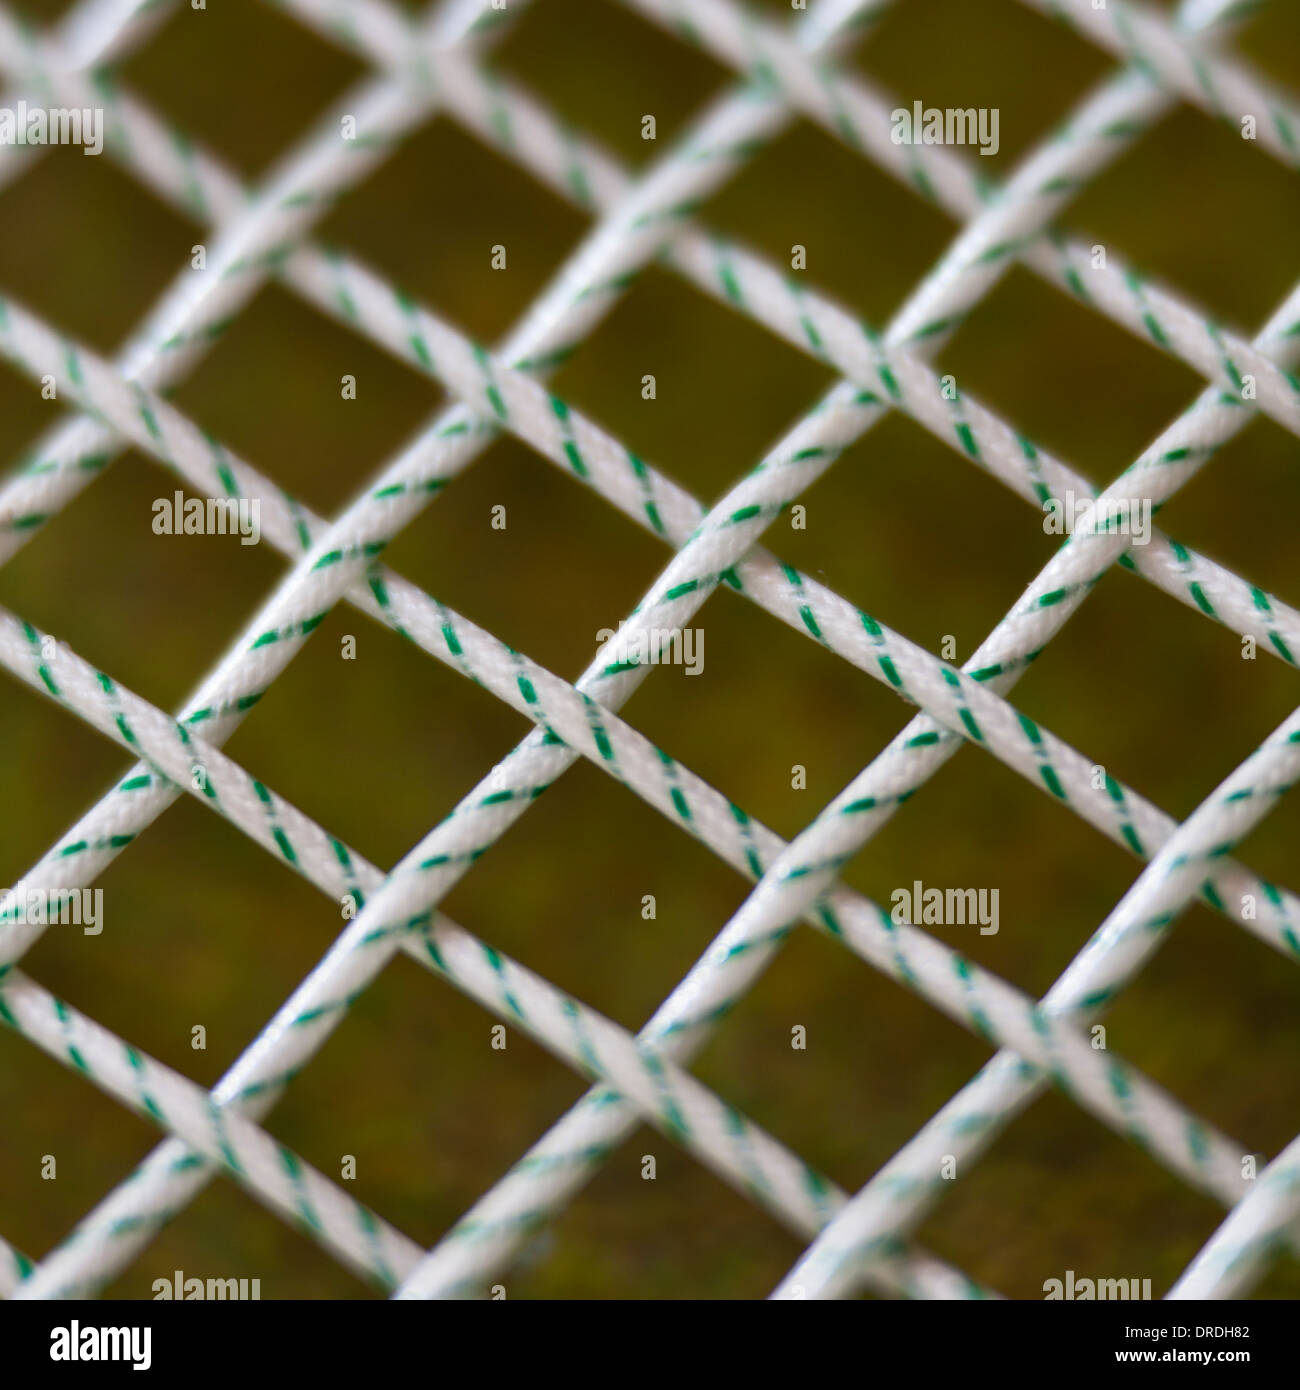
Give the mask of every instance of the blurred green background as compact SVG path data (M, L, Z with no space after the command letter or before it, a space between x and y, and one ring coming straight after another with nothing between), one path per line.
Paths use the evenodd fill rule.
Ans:
M104 934L53 927L23 961L29 974L150 1053L207 1085L214 1083L342 929L337 908L193 800L185 797L104 874ZM400 957L369 990L267 1121L270 1131L333 1176L344 1153L357 1156L356 1196L429 1245L585 1090L582 1081L516 1032L504 1054L488 1046L493 1017ZM746 896L735 874L595 768L580 761L444 901L453 918L628 1027L640 1026ZM227 745L235 759L377 863L391 865L527 732L523 720L453 672L340 607ZM694 1066L697 1076L849 1190L857 1189L990 1055L986 1046L828 940L800 930ZM1184 817L1300 700L1296 675L1128 574L1112 572L1014 692L1016 704L1170 812ZM807 495L807 531L773 526L770 547L933 651L951 634L964 661L1054 549L1026 505L904 418L874 429ZM163 708L177 708L286 572L270 546L152 534L150 502L176 485L158 466L129 450L0 572L0 600ZM573 679L669 558L657 542L518 442L499 440L390 549L392 566L558 673ZM1161 1295L1219 1222L1221 1211L1054 1092L1015 1122L918 1231L926 1246L1009 1295L1036 1298L1053 1276L1149 1277ZM783 835L793 835L902 727L911 712L881 686L726 591L704 607L705 674L656 671L624 710L633 724ZM831 383L824 369L660 270L650 270L553 382L558 391L708 503L723 493ZM999 887L1001 933L934 930L1025 991L1042 994L1137 874L1137 862L991 758L966 749L850 865L845 880L883 903L900 883ZM337 512L442 402L435 387L275 286L265 289L174 395L181 409L317 509ZM320 229L471 334L496 341L548 283L588 224L548 191L439 117L339 204ZM1261 324L1300 270L1297 177L1198 112L1181 107L1079 196L1064 218L1244 331ZM1196 906L1107 1019L1110 1046L1251 1149L1272 1155L1300 1128L1300 971L1252 937ZM771 1290L801 1249L789 1234L656 1131L641 1129L504 1279L510 1297L758 1297ZM940 355L942 371L1102 485L1197 394L1193 373L1016 269ZM105 159L59 149L0 194L0 288L105 354L115 349L204 237ZM807 280L882 325L955 235L955 224L807 122L798 121L703 209L702 220L783 260L796 241L808 247ZM179 10L121 70L129 87L255 180L364 68L258 0L211 0L206 11ZM983 170L1003 177L1113 66L1097 50L1013 0L901 0L849 63L905 102L1000 108L1002 151ZM730 78L709 60L607 0L535 0L493 60L635 166L655 157ZM0 1233L40 1256L150 1151L158 1133L11 1032L0 1031ZM1300 446L1263 418L1244 431L1161 515L1165 529L1295 603ZM129 764L116 748L24 685L0 683L0 806L8 807L0 880L14 882ZM223 1178L176 1220L109 1292L143 1298L162 1274L261 1277L263 1298L376 1295ZM1243 32L1240 48L1262 72L1300 89L1300 5L1272 3ZM0 453L15 461L58 410L6 365L0 368ZM1291 797L1242 846L1243 861L1294 888L1298 803ZM1297 1296L1300 1270L1279 1264L1256 1294ZM68 6L30 3L25 12L44 24ZM643 114L657 116L658 144L639 139ZM509 271L489 271L495 243L508 246ZM657 1155L658 1179L641 1181L641 1154ZM808 1051L790 1050L792 1025L807 1026ZM343 635L358 637L358 660L339 660ZM58 1181L39 1178L45 1153L58 1156ZM357 400L340 400L342 374L357 376Z

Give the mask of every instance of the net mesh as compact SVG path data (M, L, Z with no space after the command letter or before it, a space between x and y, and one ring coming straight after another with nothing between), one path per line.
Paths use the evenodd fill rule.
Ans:
M839 62L889 7L889 0L814 0L785 25L730 0L625 0L631 11L734 69L738 86L714 100L667 153L636 175L489 64L491 48L525 4L451 0L416 19L380 0L279 0L279 7L373 68L253 189L107 75L150 37L170 6L153 0L83 0L58 27L36 33L0 5L0 63L13 96L105 112L105 151L163 200L214 228L203 266L187 265L112 362L7 298L0 303L0 353L85 413L52 431L0 491L0 560L7 560L131 444L205 496L259 501L264 536L293 566L183 710L169 715L12 612L0 611L0 661L140 760L22 879L50 891L84 888L185 791L351 912L334 944L211 1092L44 990L19 964L45 928L10 905L0 923L0 1015L7 1026L167 1132L158 1148L39 1261L0 1241L0 1289L34 1299L98 1291L220 1172L340 1261L401 1298L481 1293L641 1121L649 1121L808 1244L776 1296L986 1297L995 1293L919 1246L910 1233L1004 1127L1049 1084L1227 1210L1223 1223L1172 1289L1175 1297L1248 1292L1290 1235L1300 1202L1300 1138L1256 1171L1254 1155L1113 1052L1096 1046L1090 1024L1137 973L1196 898L1295 961L1300 901L1232 858L1232 849L1276 803L1300 768L1300 713L1289 718L1180 823L1006 700L1012 685L1115 563L1292 666L1300 649L1300 611L1155 528L1146 543L1125 520L1166 501L1259 412L1300 434L1300 287L1249 341L1053 221L1068 199L1180 102L1210 110L1252 143L1245 157L1300 164L1300 106L1231 56L1232 27L1257 7L1234 0L1187 0L1174 15L1114 0L1028 0L1118 60L1070 118L995 187L968 149L896 138L895 104ZM429 1251L263 1130L259 1121L399 951L543 1045L594 1087ZM589 760L757 885L638 1035L451 922L438 903L538 796L580 757ZM220 747L341 599L394 630L533 721L533 732L387 873L227 756ZM853 1195L692 1076L686 1065L803 921L994 1045L996 1056ZM758 538L862 435L892 411L905 415L1038 509L1071 496L1096 502L963 668L939 658L762 547ZM1148 864L1041 1001L837 880L841 867L963 743L973 743ZM617 712L718 586L727 586L916 706L911 722L788 844L618 717ZM384 565L381 552L491 441L509 433L670 546L673 554L622 629L575 683L563 680ZM601 323L640 268L655 261L843 377L719 502L707 507L542 383ZM455 396L335 520L317 516L169 402L169 391L271 277ZM592 228L500 347L488 350L352 256L313 243L314 224L406 136L441 112L591 215ZM1191 366L1204 392L1103 492L927 363L1014 263ZM697 219L706 200L798 114L960 220L959 235L885 328L873 329L782 265L711 232ZM42 157L41 147L0 144L0 184Z

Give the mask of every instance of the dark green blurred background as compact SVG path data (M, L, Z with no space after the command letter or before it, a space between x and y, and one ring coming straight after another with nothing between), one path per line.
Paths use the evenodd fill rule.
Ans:
M54 927L23 962L32 976L158 1058L211 1085L342 929L336 907L187 797L103 875L106 928L98 939ZM505 1054L489 1049L491 1017L401 957L382 976L268 1120L272 1132L332 1176L345 1152L358 1156L356 1196L429 1245L584 1091L583 1082L515 1032ZM595 768L580 761L444 902L452 917L630 1028L641 1025L745 897L735 874ZM452 671L340 607L228 745L234 758L380 865L393 863L526 732L524 721ZM987 1047L829 941L801 930L698 1061L697 1075L849 1190L858 1188L988 1057ZM1297 676L1128 574L1112 573L1014 692L1015 703L1176 816L1182 817L1300 701ZM887 419L807 495L808 530L771 529L770 546L933 651L951 633L963 661L1054 549L1032 510L910 422ZM175 482L130 451L0 572L0 600L165 709L179 706L286 570L270 546L152 535L150 503ZM572 679L669 559L657 542L518 442L501 439L391 547L391 565L552 669ZM1160 1295L1219 1222L1217 1208L1055 1093L1016 1122L919 1231L930 1248L1008 1294L1036 1298L1052 1276L1149 1277ZM783 835L794 835L903 724L911 712L878 684L726 591L707 603L705 674L656 671L624 710L631 722ZM831 382L824 369L657 269L643 276L554 386L707 503L744 472ZM1138 863L989 757L966 749L852 863L846 881L884 902L899 883L999 886L1001 933L934 929L1023 990L1042 994L1137 874ZM274 286L264 291L175 395L181 409L319 510L336 513L441 401L430 384ZM542 289L587 227L580 215L440 117L340 204L321 230L483 341L498 339ZM1182 107L1083 194L1065 218L1245 331L1260 325L1300 271L1297 177L1198 112ZM1250 1148L1272 1155L1300 1128L1300 971L1252 937L1196 906L1108 1018L1109 1045ZM649 1128L637 1133L505 1281L511 1297L763 1296L800 1252L795 1239ZM1017 269L1004 280L938 360L973 393L1101 484L1113 477L1198 391L1194 374ZM112 164L60 149L0 195L0 287L101 352L115 349L202 237ZM810 282L882 325L946 247L953 223L802 120L706 206L704 221L782 258L804 243ZM210 0L207 12L178 11L122 72L131 87L255 180L364 69L257 0ZM1112 66L1098 51L1012 0L901 0L851 62L906 103L1000 107L1002 151L983 171L1005 174ZM606 0L536 0L498 51L499 65L636 165L662 152L729 75L646 22ZM151 1149L158 1133L13 1034L0 1031L0 1233L39 1257ZM1164 528L1295 603L1298 441L1259 419L1164 510ZM117 749L25 686L0 683L0 804L10 808L0 880L15 881L128 764ZM162 1274L261 1277L263 1297L374 1295L307 1240L220 1179L110 1289L137 1298ZM1273 79L1300 89L1300 5L1274 2L1242 35L1241 49ZM7 366L0 368L0 446L10 462L51 422L53 407ZM1245 862L1296 887L1294 796L1242 848ZM1259 1295L1300 1294L1294 1262L1261 1283ZM488 271L493 244L509 247L508 273ZM67 7L32 2L26 12L45 23ZM658 145L639 139L644 113L658 117ZM39 1179L44 1153L58 1156L58 1181ZM790 1050L793 1024L808 1027L808 1051ZM657 375L658 400L641 400L642 374ZM639 1178L645 1152L658 1156L657 1181ZM495 503L508 506L508 530L489 529ZM340 400L342 374L357 376L358 399ZM346 633L358 636L358 660L339 660ZM791 790L792 764L807 766L808 790ZM190 1027L202 1023L210 1046L191 1052Z

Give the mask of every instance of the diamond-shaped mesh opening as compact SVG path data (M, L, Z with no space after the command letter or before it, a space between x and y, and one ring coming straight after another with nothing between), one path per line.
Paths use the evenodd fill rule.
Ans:
M172 398L209 432L269 474L294 497L327 515L340 510L366 485L368 450L376 439L386 457L399 452L445 400L441 389L412 363L395 362L391 354L271 284L220 337L191 377L179 386Z
M1142 272L1160 284L1175 287L1222 322L1257 331L1292 286L1288 267L1267 256L1255 257L1251 248L1284 234L1300 210L1300 194L1293 172L1265 158L1245 158L1256 152L1237 130L1199 110L1178 106L1082 194L1070 220L1098 243L1121 250ZM1156 205L1171 208L1186 195L1185 168L1196 167L1213 195L1200 201L1192 223L1170 224L1158 232L1148 211Z
M1300 1189L1246 1170L1294 1175L1285 1096L1300 916L1271 809L1300 772L1288 687L1300 653L1300 612L1287 607L1286 443L1300 432L1296 308L1249 345L1287 288L1300 103L1234 62L1235 24L1184 61L1171 7L1104 31L1087 0L814 8L636 0L600 8L543 0L489 24L451 4L436 50L417 7L375 2L328 18L307 0L206 12L89 5L29 42L0 22L4 71L73 106L89 64L111 123L103 159L0 146L0 196L20 229L0 263L0 338L7 444L21 461L0 489L0 660L17 680L3 777L15 895L0 905L0 1018L8 1027L0 1159L0 1291L148 1293L159 1270L263 1278L267 1296L465 1295L505 1280L517 1295L1041 1295L1067 1269L1206 1296L1294 1289L1295 1266L1273 1258ZM1158 519L1186 536L1048 537L1040 504L1116 476L1149 446ZM998 104L1002 148L890 141L891 101ZM264 509L256 548L225 534L157 534L148 517L176 489ZM113 919L100 937L42 920L29 895L102 887ZM53 1201L31 1158L94 1136L97 1164L63 1167ZM588 682L577 677L620 617L645 643ZM950 917L965 892L1001 894L997 935ZM1285 52L1300 31L1279 5L1244 38ZM665 638L697 626L707 634L702 673L685 671ZM372 94L352 132L330 103L362 73ZM1167 88L1172 115L1145 134L1150 87ZM1069 127L1104 87L1106 128ZM930 913L919 886L955 891Z
M202 1279L205 1296L207 1278L245 1280L246 1296L262 1299L361 1300L380 1296L372 1285L337 1262L314 1259L314 1244L304 1232L271 1216L244 1192L227 1182L207 1184L179 1218L166 1226L142 1256L105 1287L106 1299L153 1300L174 1289L177 1272L185 1279Z
M204 143L246 177L255 177L273 165L284 150L306 135L320 112L366 74L364 64L304 28L273 6L234 0L198 10L178 5L155 41L126 56L121 68L121 78L191 138ZM232 89L230 72L240 73L237 95ZM286 89L293 93L292 101L283 99Z
M38 1248L53 1243L80 1215L82 1194L102 1195L108 1174L129 1170L155 1139L150 1126L134 1116L125 1115L110 1097L89 1093L80 1078L65 1071L47 1057L33 1057L25 1040L9 1034L3 1040L4 1072L0 1084L7 1108L15 1117L15 1134L0 1156L7 1197L6 1237L19 1247Z
M574 679L596 655L600 629L615 625L634 606L648 578L655 576L664 558L663 544L510 436L492 441L483 457L399 537L388 555L394 568L550 670ZM560 536L568 537L565 570L547 585L532 582L548 565ZM496 715L495 702L478 695L476 704ZM487 572L500 579L485 589L478 581Z
M319 956L339 915L286 869L278 877L274 912L268 914L251 893L249 864L259 850L228 826L210 826L197 803L175 807L136 847L141 853L119 857L95 883L102 892L102 906L93 935L72 923L52 925L25 959L52 991L76 1006L93 999L100 1021L206 1087L214 1085L242 1049L244 1041ZM256 951L261 963L255 979L241 972L238 961ZM148 960L168 962L165 971L140 967ZM176 931L181 919L190 923L185 933ZM201 876L204 888L198 893L191 886Z
M5 285L21 287L25 301L54 325L100 351L112 355L151 305L169 287L200 234L155 199L141 196L138 184L106 158L88 157L72 146L31 151L24 176L0 191L0 203L8 227L23 231L5 237L0 248L0 269ZM102 209L103 229L90 230L81 212L87 205ZM47 403L47 419L58 411L53 401ZM8 145L5 153L13 155L18 147Z
M355 1176L347 1178L349 1190L426 1245L435 1241L481 1193L485 1138L474 1103L474 1081L463 1064L467 1056L478 1052L497 1078L500 1103L489 1141L496 1168L503 1168L583 1092L582 1081L515 1028L494 1036L500 1021L407 960L397 961L366 995L275 1113L276 1134L327 1174L340 1174L349 1155L355 1160ZM371 1086L355 1086L357 1055L409 1055L415 1066L391 1068Z
M940 370L951 373L959 386L1017 424L1031 439L1101 489L1110 484L1195 397L1203 384L1184 364L1161 352L1154 343L1122 330L1110 320L1060 295L1045 295L1040 280L1016 266L961 327L938 361ZM1024 343L1042 340L1056 344L1053 371L1034 375L1028 380L1016 371ZM1070 413L1072 402L1105 394L1108 409Z
M263 771L266 782L300 805L312 805L341 837L385 869L397 862L428 825L434 824L527 729L523 719L447 669L430 662L396 634L375 626L346 602L329 614L312 640L259 702L258 717L242 724L229 745L232 756ZM299 738L318 748L317 756L304 761L294 753ZM318 899L313 909L336 922L339 910ZM406 697L377 717L394 691L406 691ZM410 776L413 763L427 769L420 777ZM328 701L319 696L328 687Z
M842 945L823 936L800 932L782 951L772 969L752 990L701 1055L696 1072L761 1123L776 1127L809 1161L850 1190L855 1190L989 1057L989 1047L957 1026L938 1019L924 1004L882 979L867 979L846 968ZM905 1077L889 1062L901 1050L913 1060ZM823 1123L828 1112L838 1115L834 1130ZM781 1099L785 1095L798 1098L794 1107Z
M1187 817L1293 708L1285 671L1265 671L1259 659L1242 660L1243 639L1206 623L1192 607L1175 606L1126 574L1111 572L1101 582L1071 625L1075 660L1065 661L1061 648L1046 652L1030 669L1016 693L1076 748L1087 748L1098 766L1135 788L1176 817ZM1192 726L1205 731L1207 746L1198 760L1188 756L1188 741L1170 722L1167 709L1176 702ZM1114 718L1121 700L1126 717Z
M1257 419L1215 455L1214 468L1225 470L1240 480L1240 487L1225 492L1215 489L1212 473L1193 478L1167 506L1160 519L1165 529L1187 545L1203 550L1221 563L1239 572L1251 565L1254 582L1270 593L1285 593L1288 575L1281 559L1286 550L1282 538L1289 514L1300 501L1300 476L1295 468L1294 438L1269 419ZM1272 662L1252 667L1253 681L1270 683L1280 677L1278 699L1286 700L1284 672L1272 670ZM1222 634L1224 645L1232 644L1232 634Z
M160 502L175 512L178 491L184 505L202 501L202 495L171 471L130 449L111 464L109 488L89 490L64 507L6 567L0 582L6 601L37 625L91 661L114 664L116 677L165 707L179 704L206 673L213 646L233 641L268 585L274 583L285 567L266 546L242 544L238 534L163 534L153 530ZM102 599L93 605L84 602L88 580ZM75 719L60 711L60 735L72 729Z
M560 0L555 4L526 12L498 48L499 65L537 94L568 125L594 137L634 165L650 161L688 126L696 112L726 81L727 70L708 54L686 48L672 35L645 24L637 16L614 6L592 6L581 0ZM593 67L620 71L618 82L591 82ZM625 60L630 47L638 49L641 61L630 65ZM642 120L647 114L655 118L653 136Z
M801 529L789 517L772 530L769 541L790 561L930 651L945 651L961 662L969 657L1018 595L1026 582L1050 557L1058 541L1043 531L1040 517L1025 501L995 484L963 454L903 415L891 412L866 437L849 448L834 467L805 494ZM864 544L861 518L866 513L881 531L907 536L906 563L891 545ZM977 565L986 568L980 585L966 585L963 578ZM996 564L990 564L989 532L995 530L1000 537ZM917 585L914 574L922 568L936 577L935 585ZM971 513L979 512L985 524L972 529Z
M545 1229L525 1243L511 1269L500 1277L508 1299L748 1299L761 1297L799 1252L798 1238L772 1222L754 1222L751 1202L648 1126L641 1126L611 1155L589 1186ZM646 1158L654 1159L653 1178L647 1176Z
M909 290L925 274L950 241L955 225L942 209L917 197L914 189L871 164L864 165L858 153L818 123L805 118L794 122L751 160L710 205L710 225L744 245L754 246L794 280L828 294L879 329ZM823 196L826 186L840 186L843 195L832 202Z
M605 1015L635 1032L651 1017L660 1001L689 969L711 939L716 921L735 911L745 896L745 884L703 846L678 843L681 833L585 764L577 766L544 795L544 816L523 818L506 836L515 868L509 877L469 875L445 900L448 913L489 940L491 944L580 998L600 998ZM563 847L580 844L607 821L621 829L621 851L589 864L575 883L572 862ZM510 911L523 891L536 892L540 901L553 900L567 883L573 904L563 917L523 915ZM683 875L669 874L662 867L669 848L682 855Z
M1015 1120L967 1179L944 1184L943 1200L917 1234L945 1256L1017 1299L1043 1299L1053 1292L1048 1282L1075 1280L1137 1279L1137 1298L1144 1295L1142 1280L1151 1279L1150 1298L1162 1298L1214 1226L1219 1215L1213 1202L1183 1185L1126 1142L1090 1121L1059 1093L1050 1092L1033 1108L1043 1113ZM1112 1186L1121 1182L1123 1221L1111 1228ZM1005 1216L996 1240L989 1240L986 1215L991 1206Z
M991 176L1014 168L1014 162L1029 153L1047 130L1065 118L1106 70L1106 58L1030 9L1005 0L972 6L957 0L937 0L925 6L888 6L870 43L863 46L852 61L865 74L908 107L916 100L933 107L997 107L1000 113L998 150L977 160ZM995 31L1000 59L996 65L973 60ZM1047 69L1054 75L1048 94L1036 75Z
M679 280L654 267L632 288L584 347L556 373L554 388L589 413L637 453L705 505L721 496L835 379L817 362L726 310ZM706 377L689 369L697 354L716 365Z
M1288 1142L1286 1107L1296 1105L1295 1089L1283 1065L1282 1049L1287 1045L1285 1027L1297 1001L1294 981L1275 972L1270 951L1238 934L1225 941L1212 914L1199 906L1188 913L1186 926L1107 1019L1109 1040L1176 1094L1222 1096L1209 1118L1229 1131L1256 1134L1262 1152L1270 1152ZM1247 1067L1260 1066L1278 1077L1274 1104L1236 1084ZM1199 957L1213 949L1219 959L1217 982L1231 987L1221 999L1198 968ZM1169 1027L1173 1009L1191 1008L1199 1027L1187 1032Z
M715 593L693 621L703 637L682 654L699 656L700 673L693 677L683 663L664 666L661 680L646 681L627 706L629 718L662 748L674 754L713 785L723 787L736 804L786 837L797 833L899 727L901 707L879 684L808 641L806 636L743 604L731 593ZM753 690L762 727L728 717L737 681ZM798 681L768 688L763 673L775 663L798 676ZM815 721L806 719L810 706L818 712Z
M486 343L502 337L539 295L587 225L584 213L530 174L526 165L505 159L442 114L407 139L370 177L346 193L321 227L322 241L346 248L400 288ZM449 216L450 202L461 207L457 216ZM434 196L430 182L435 179L441 191Z

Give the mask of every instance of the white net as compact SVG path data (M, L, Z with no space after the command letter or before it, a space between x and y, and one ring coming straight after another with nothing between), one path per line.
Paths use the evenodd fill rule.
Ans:
M0 60L14 104L104 113L104 154L213 234L111 363L6 296L0 304L0 351L36 385L85 412L41 441L0 493L0 561L10 557L130 445L167 466L196 494L257 507L262 536L293 564L242 636L178 713L168 714L13 613L0 610L0 662L141 760L19 882L44 894L83 890L185 791L350 911L339 937L211 1092L49 993L19 965L47 925L12 894L0 923L0 1016L9 1027L166 1131L161 1146L40 1259L0 1243L0 1288L15 1298L47 1298L101 1290L220 1172L338 1260L400 1298L480 1293L646 1120L808 1244L776 1296L986 1297L996 1293L914 1243L911 1232L1002 1129L1050 1084L1225 1209L1224 1222L1172 1289L1177 1298L1248 1292L1290 1233L1300 1205L1300 1139L1267 1163L1097 1041L1091 1027L1197 898L1296 962L1300 901L1231 857L1300 769L1300 714L1293 715L1180 823L1006 700L1017 679L1116 562L1290 666L1300 650L1300 612L1149 524L1159 508L1259 412L1300 434L1300 287L1248 341L1131 269L1119 252L1052 229L1063 205L1179 102L1203 107L1242 135L1244 157L1300 165L1300 106L1231 56L1232 27L1256 7L1233 0L1188 0L1174 15L1118 0L1025 0L1066 22L1118 62L1060 128L995 188L965 145L997 138L985 112L950 113L903 109L838 61L890 7L889 0L815 0L784 24L731 0L627 0L629 9L735 70L737 83L637 175L486 63L524 1L450 0L416 20L383 0L277 0L280 9L371 64L374 72L324 115L255 189L105 73L151 37L170 6L157 0L85 0L48 33L33 32L0 5ZM399 951L537 1041L594 1086L429 1250L263 1130L259 1121ZM635 1035L446 918L438 904L537 797L580 757L609 774L757 886L641 1031ZM532 720L534 731L388 872L381 870L220 750L334 606L344 599ZM855 1194L845 1192L691 1074L688 1063L802 921L994 1045L996 1055ZM908 640L758 542L852 443L892 411L906 415L1036 508L1069 507L1068 538L961 669ZM1148 864L1042 1000L967 960L927 931L920 902L901 915L836 881L840 868L967 741ZM617 712L723 584L917 706L912 722L788 843L622 720ZM621 629L576 682L565 681L384 565L380 552L501 434L510 434L672 547L673 555ZM540 382L597 328L637 271L656 259L695 288L834 369L843 379L710 508ZM270 278L452 392L455 399L333 520L315 515L169 401L170 390ZM490 351L352 256L314 243L315 224L404 138L440 113L591 214L592 228L503 344ZM1179 359L1204 381L1204 392L1103 492L927 363L1014 263ZM714 234L699 219L706 199L796 115L808 119L962 223L959 236L880 333L783 266ZM0 185L45 154L37 141L0 144Z

